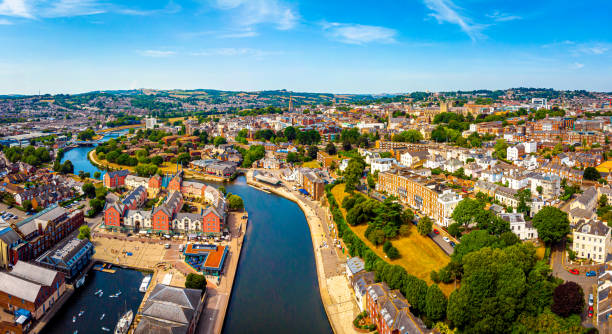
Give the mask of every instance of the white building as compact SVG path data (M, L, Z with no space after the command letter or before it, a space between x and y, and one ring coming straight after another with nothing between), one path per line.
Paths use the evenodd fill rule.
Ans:
M442 207L442 217L439 217L439 223L443 226L447 227L454 222L451 217L454 210L460 201L463 199L462 196L455 192L449 189L443 191L443 193L438 196L438 203L440 203Z
M520 159L526 152L525 150L525 146L522 144L517 144L519 145L512 146L507 148L507 159L511 161L515 161Z
M573 232L573 250L578 258L586 259L590 259L598 263L604 263L606 260L610 243L611 228L602 222L597 220L591 220L587 221L584 221L576 227L576 228Z
M126 178L125 181L125 186L129 189L133 189L142 186L146 189L148 188L149 178L141 177L129 174Z
M145 123L146 129L153 129L157 126L157 122L156 118L152 117L145 119Z
M427 159L428 155L429 155L427 151L423 150L424 151L410 151L403 153L400 157L401 164L405 166L411 166L416 163Z
M193 233L202 232L202 216L198 214L190 213L185 213L181 212L176 214L175 218L172 221L172 227L173 231L178 231L182 233Z
M384 172L390 170L393 165L397 163L396 159L392 158L379 158L377 159L373 159L371 162L371 172L374 173L377 171L380 172Z
M123 223L126 228L133 229L152 229L151 215L151 211L141 210L128 210L125 215Z
M536 239L538 238L538 234L536 229L533 226L531 222L526 222L522 213L503 213L499 216L505 221L509 222L511 231L522 241Z

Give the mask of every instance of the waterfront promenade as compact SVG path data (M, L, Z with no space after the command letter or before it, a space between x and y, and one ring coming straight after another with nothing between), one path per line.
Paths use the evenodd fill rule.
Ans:
M314 202L283 186L276 187L260 183L253 179L253 172L251 169L246 176L247 184L260 189L265 188L271 192L297 203L304 214L309 226L313 245L321 298L327 317L335 334L358 333L353 327L352 322L359 312L349 281L344 274L345 270L346 256L340 253L337 248L332 247L334 237L330 233L330 222L328 210L322 208L319 202ZM322 247L325 241L329 247Z

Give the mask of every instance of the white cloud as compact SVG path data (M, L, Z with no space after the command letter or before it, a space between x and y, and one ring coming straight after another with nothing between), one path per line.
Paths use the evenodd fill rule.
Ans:
M271 55L280 54L280 52L270 52L257 49L247 48L218 48L214 49L207 49L202 51L189 53L192 56L228 56L226 57L235 56L248 56L261 57Z
M396 31L392 29L384 27L356 24L332 23L325 23L322 28L329 33L331 38L347 44L365 44L374 42L381 43L391 43L395 42Z
M503 13L499 11L495 11L491 14L487 14L486 16L492 19L497 22L504 22L517 20L521 20L522 18L521 16L513 15L505 13Z
M168 57L172 56L176 54L177 53L173 51L157 50L140 50L142 51L138 51L142 56L158 58Z
M591 44L581 44L577 45L574 51L577 53L591 55L600 55L606 53L610 49L609 45L604 44L600 43L595 43Z
M221 33L216 37L223 38L245 38L257 36L258 34L256 31L249 27L247 27L247 28L235 31Z
M8 16L29 18L33 17L26 3L26 0L3 0L0 4L0 16Z
M299 14L292 8L279 0L214 0L212 5L221 10L231 11L235 16L235 20L238 25L245 27L249 27L266 23L275 25L278 30L288 30L294 28L299 19Z
M576 70L584 68L585 64L576 62L571 66L572 69L576 69Z
M484 26L473 23L471 19L462 15L458 12L459 8L450 0L424 0L424 4L434 13L428 14L433 17L441 24L445 22L458 25L461 29L464 32L474 41L484 36L480 32Z
M14 24L10 21L9 20L0 18L0 25L11 25Z
M65 17L82 16L100 14L105 13L106 11L97 0L61 0L49 6L43 4L38 8L39 16L44 17Z

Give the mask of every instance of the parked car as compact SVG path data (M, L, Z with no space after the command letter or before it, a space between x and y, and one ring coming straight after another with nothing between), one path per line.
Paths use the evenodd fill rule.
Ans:
M450 239L447 237L443 237L443 239L445 242L449 242L450 244Z
M589 306L588 313L588 317L591 318L593 317L594 310L593 312L593 306Z
M578 269L570 269L569 271L570 273L575 275L579 275L580 273Z
M588 304L592 309L592 307L594 303L594 298L592 292L591 294L589 294Z
M456 243L452 241L449 243L450 245L451 246L454 248L456 245Z
M596 276L596 272L592 270L591 271L587 271L586 274L587 277L591 277Z
M435 229L433 229L433 233L437 235L440 234L439 230Z

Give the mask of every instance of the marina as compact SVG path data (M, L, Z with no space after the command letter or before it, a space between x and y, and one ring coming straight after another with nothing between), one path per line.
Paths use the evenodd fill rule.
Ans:
M142 300L142 294L138 290L144 274L138 271L128 269L118 268L114 274L91 270L88 275L83 286L72 295L64 307L58 312L41 333L48 334L89 333L103 331L114 329L125 309L137 309ZM110 298L110 294L114 294L121 292L116 298Z

